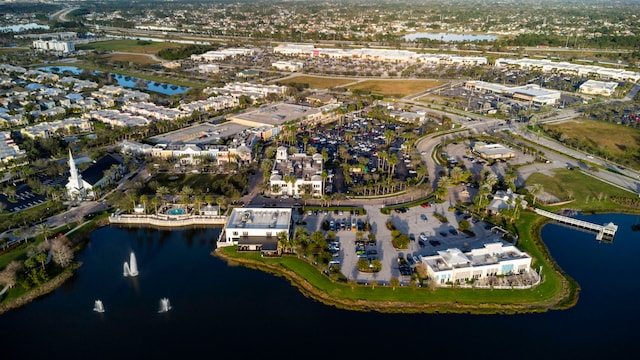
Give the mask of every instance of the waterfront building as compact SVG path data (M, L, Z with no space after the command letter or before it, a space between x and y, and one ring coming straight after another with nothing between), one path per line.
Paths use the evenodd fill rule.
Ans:
M440 285L461 283L492 276L522 274L531 272L531 256L510 245L506 245L501 242L486 243L483 247L464 252L457 248L452 248L442 251L438 251L436 255L423 257L422 263L426 265L428 276Z
M275 255L279 253L278 248L278 238L282 232L287 239L290 239L292 228L292 208L234 208L229 216L222 233L218 242L218 246L225 246L238 245L238 251L260 251L264 255Z

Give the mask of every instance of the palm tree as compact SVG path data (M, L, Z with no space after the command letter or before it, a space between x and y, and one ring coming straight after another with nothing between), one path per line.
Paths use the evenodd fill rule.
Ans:
M287 184L291 183L290 187L288 184L287 188L287 194L289 195L293 195L294 185L296 181L296 177L292 174L287 174L289 175L285 175L283 179Z
M46 241L48 240L48 236L51 230L49 225L45 222L42 223L37 225L37 229L42 235L43 233L44 240Z
M389 175L390 177L394 175L396 165L397 165L399 161L396 154L395 153L390 156L389 157L388 162L390 166L389 169Z
M158 186L156 190L156 195L160 197L163 202L165 200L165 196L169 194L170 193L170 189L168 187L164 186Z
M183 201L186 205L187 204L190 202L190 198L191 196L194 192L193 188L187 185L186 185L182 188L181 192L183 196Z
M321 194L324 194L325 190L325 186L326 180L328 177L328 172L325 170L324 169L321 173L322 183Z
M151 199L151 202L154 207L154 214L157 214L158 210L158 204L160 203L160 199L156 196Z
M537 183L530 185L529 191L532 196L533 200L533 204L535 205L536 201L540 195L542 195L544 191L544 188L542 184Z
M200 213L201 206L203 202L202 196L198 195L197 194L194 198L194 205L198 213L199 215Z
M221 215L222 213L223 215L223 207L224 207L226 211L226 200L224 196L219 196L221 197L216 198L216 202L219 207Z
M147 203L149 200L147 195L145 194L144 194L140 196L139 201L143 204L144 214L146 214L147 208Z

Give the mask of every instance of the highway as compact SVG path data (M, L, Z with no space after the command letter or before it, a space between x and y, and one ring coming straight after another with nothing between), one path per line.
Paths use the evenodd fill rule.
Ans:
M510 131L519 136L530 145L537 148L544 153L546 158L550 160L552 164L537 164L519 169L520 178L525 180L530 174L539 170L561 167L569 167L578 169L594 177L635 194L640 194L640 172L622 166L577 150L569 148L558 142L540 134L533 133L524 126L509 126L501 129L501 131ZM432 134L419 140L416 145L427 167L430 181L433 188L437 188L438 172L445 168L434 160L434 147L441 142L441 137L452 132ZM499 120L482 118L478 121L471 123L465 120L465 116L453 114L437 110L430 109L428 111L446 115L460 126L458 133L489 133L495 129ZM577 111L570 109L558 111L556 115L545 119L538 120L538 123L547 123L572 120L580 115ZM593 165L598 165L611 170L599 169ZM640 86L636 85L633 90L634 95ZM419 102L409 101L414 105L421 105ZM475 118L479 117L474 114L469 114Z

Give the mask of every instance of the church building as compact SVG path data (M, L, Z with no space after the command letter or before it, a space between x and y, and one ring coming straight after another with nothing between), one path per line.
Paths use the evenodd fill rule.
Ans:
M107 154L98 160L93 162L91 166L81 172L77 168L70 149L69 149L69 166L70 172L66 188L69 199L74 200L82 200L93 199L94 195L94 189L98 188L102 188L122 174L124 161L122 157L116 154Z

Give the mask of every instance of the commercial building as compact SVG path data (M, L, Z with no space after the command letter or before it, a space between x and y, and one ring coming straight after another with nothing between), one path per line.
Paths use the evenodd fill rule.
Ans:
M269 181L269 190L272 195L282 195L295 196L310 195L314 197L319 197L324 194L322 174L323 170L323 160L322 155L318 153L310 155L299 153L288 155L288 148L281 146L277 148L275 161Z
M244 113L235 114L231 115L228 119L237 123L252 127L267 125L278 126L286 123L297 122L319 122L323 116L322 111L316 108L294 104L284 103L266 105L256 110Z
M317 48L313 45L299 44L281 44L273 49L274 53L290 56L319 57L323 57L337 59L355 59L388 62L409 62L439 64L476 65L480 65L488 63L486 57L475 56L469 57L441 54L437 55L429 54L420 54L416 52L406 50L388 49L374 49L370 48L352 49L328 48Z
M64 53L69 53L75 51L74 43L70 41L48 40L50 41L40 40L33 41L33 46L36 50L45 51L52 51Z
M588 80L580 85L578 91L585 94L596 95L611 96L619 84L616 82L608 82L593 80Z
M287 61L278 61L273 63L272 62L272 67L282 71L289 71L294 72L301 71L305 65L301 62Z
M438 251L436 255L423 257L422 263L426 265L428 276L439 285L462 283L492 276L523 274L531 271L531 256L510 245L506 245L501 242L486 243L483 248L474 249L465 253L455 247L442 251Z
M514 99L527 102L538 105L553 105L557 103L561 96L561 92L542 88L535 84L528 84L523 86L511 87L505 86L498 84L481 81L467 81L465 84L465 88L485 93L493 93L508 96Z
M627 81L637 83L640 79L640 73L619 69L601 67L593 65L585 65L573 64L566 62L555 62L545 59L533 59L525 58L521 59L505 58L498 58L495 62L496 67L521 69L539 71L547 73L554 72L569 75L574 75L582 77L597 77L606 80Z
M501 160L509 159L515 157L515 152L501 144L489 144L482 142L475 142L472 147L472 151L481 157L488 160L492 160L503 159Z
M278 238L283 235L287 239L291 237L292 215L292 208L234 208L229 216L219 239L218 246L225 246L238 245L238 251L261 251L263 255L269 256L278 254Z

